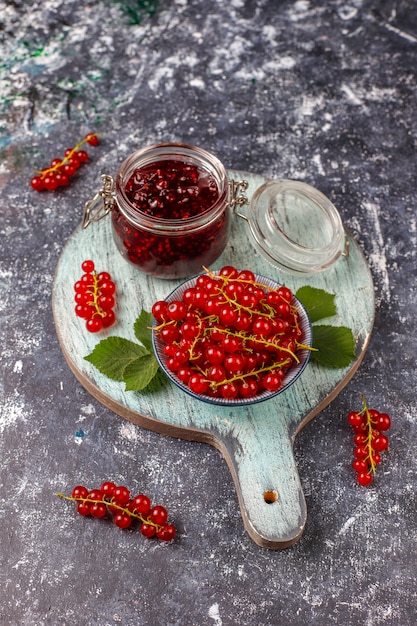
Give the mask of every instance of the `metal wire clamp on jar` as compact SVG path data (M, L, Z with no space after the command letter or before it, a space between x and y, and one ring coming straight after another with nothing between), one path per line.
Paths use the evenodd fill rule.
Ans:
M153 145L133 153L122 163L115 180L109 175L102 175L102 188L93 199L85 204L83 222L83 228L111 213L113 238L121 254L145 273L162 278L174 279L192 276L200 271L202 266L209 266L221 255L228 241L230 232L231 208L247 202L244 192L247 187L246 181L229 181L225 168L217 158L203 149L185 144L167 143ZM142 193L129 194L135 172L145 172L152 184L152 176L159 176L161 189L170 189L170 175L176 181L185 178L184 188L173 189L174 200L167 205L170 211L176 213L174 218L151 214L152 210L141 210L138 200ZM178 208L182 202L185 207L185 213ZM180 179L172 170L179 169ZM187 206L193 208L187 216Z

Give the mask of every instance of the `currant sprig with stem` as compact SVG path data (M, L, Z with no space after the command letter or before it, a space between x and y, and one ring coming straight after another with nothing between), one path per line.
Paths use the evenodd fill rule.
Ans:
M134 519L136 519L143 523L149 524L157 530L163 527L162 526L145 518L142 514L136 512L136 510L131 511L130 509L124 507L113 502L101 499L86 497L84 498L79 496L77 497L69 496L62 493L56 493L55 495L60 498L68 501L88 503L89 504L104 504L108 510L109 510L113 513L116 511L123 513Z
M76 144L74 148L68 148L65 152L63 158L56 158L51 161L49 166L40 170L35 170L35 176L31 179L30 183L33 189L37 191L42 191L44 190L53 191L59 187L65 187L69 185L70 179L82 164L88 162L89 156L87 152L81 149L84 144L87 143L92 146L98 145L99 139L97 133L88 133L83 139Z
M224 274L217 274L211 271L210 269L203 266L203 269L206 273L209 276L213 279L218 279L222 280L224 284L237 281L247 285L259 287L268 292L273 291L274 288L264 283L254 280L236 277L231 274L230 275Z
M232 383L236 381L243 380L259 376L263 373L277 370L282 369L289 365L290 361L289 359L283 362L277 363L263 367L257 369L249 372L240 372L232 376L221 381L209 381L212 388L215 388L223 385ZM207 372L196 366L203 375L207 376Z
M90 143L92 134L88 134L72 148L68 149L65 154L62 160L56 159L56 163L52 166L41 170L35 170L35 173L41 175L39 176L44 177L48 174L59 171L62 167L64 165L78 152L85 143Z
M75 486L70 496L62 493L55 494L60 498L77 503L77 512L84 516L90 515L95 518L102 518L110 513L116 526L123 529L129 528L134 520L140 523L139 529L142 535L149 538L155 536L164 541L171 541L175 535L175 527L167 523L168 515L167 510L160 505L152 506L149 498L142 493L132 499L129 490L123 486L118 486L109 480L102 484L101 488L89 491L82 485Z
M242 304L237 297L231 297L226 293L225 289L228 284L239 283L243 285L260 288L268 293L275 291L272 287L261 282L253 280L225 275L219 275L215 274L208 269L203 267L209 277L219 280L223 282L223 287L219 288L218 293L222 295L225 300L224 304L229 304L235 307L239 311L244 311L251 316L253 315L253 309L249 306ZM262 304L262 309L256 311L256 315L261 317L270 318L275 314L275 309L264 300L260 303ZM290 308L292 314L296 314L297 308L288 301L284 299Z
M354 440L355 445L354 454L355 458L352 464L353 469L357 472L357 480L361 485L366 486L371 483L376 472L377 466L381 460L381 453L387 449L389 444L389 439L382 431L388 430L391 424L391 420L388 414L382 413L375 409L369 409L364 394L361 394L362 404L362 409L358 412L353 411L348 414L347 421L352 427L355 433Z
M86 320L86 327L89 332L98 332L110 326L115 323L116 319L113 309L115 305L115 300L116 286L111 276L108 272L96 272L94 263L91 259L87 259L80 265L84 273L79 280L74 283L75 315Z

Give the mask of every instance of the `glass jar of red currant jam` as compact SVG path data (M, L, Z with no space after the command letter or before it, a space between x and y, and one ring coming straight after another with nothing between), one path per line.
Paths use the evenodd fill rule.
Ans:
M133 153L122 164L115 179L114 202L111 211L112 229L115 242L122 255L141 270L150 275L168 279L184 278L200 272L203 266L209 266L221 255L228 241L231 217L228 196L229 182L225 168L217 158L203 149L185 144L165 143L150 146Z

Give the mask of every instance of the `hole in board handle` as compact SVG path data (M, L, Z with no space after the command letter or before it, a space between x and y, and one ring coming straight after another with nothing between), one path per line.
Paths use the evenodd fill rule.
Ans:
M278 492L274 490L268 490L263 493L264 501L268 504L272 504L278 500Z

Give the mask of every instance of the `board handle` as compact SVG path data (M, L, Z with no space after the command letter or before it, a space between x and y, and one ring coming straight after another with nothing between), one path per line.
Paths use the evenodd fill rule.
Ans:
M233 433L233 439L224 438L216 445L221 451L229 467L235 484L245 528L252 539L260 546L272 549L282 549L293 545L302 535L307 517L307 508L293 452L292 440L286 429L270 427L267 421L255 423L249 440L244 433Z

